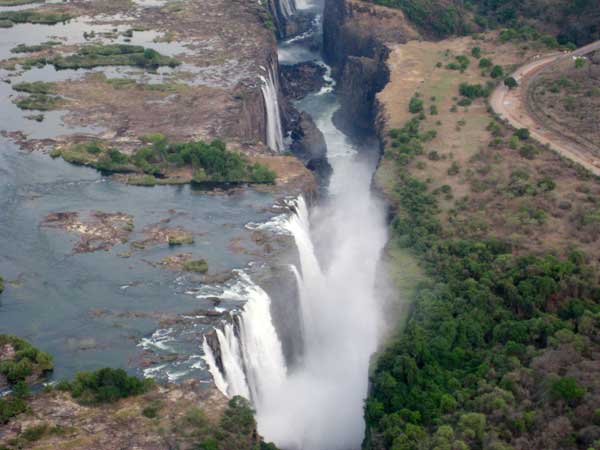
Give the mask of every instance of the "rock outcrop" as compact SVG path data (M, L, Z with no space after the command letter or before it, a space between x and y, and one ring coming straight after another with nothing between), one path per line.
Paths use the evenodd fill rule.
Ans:
M354 127L367 130L372 128L376 114L374 107L376 93L383 89L389 78L389 72L385 62L388 55L387 43L401 43L419 36L405 18L401 11L382 7L353 0L327 0L325 4L324 19L324 55L327 61L333 68L333 72L340 84L341 109L336 120L340 126L351 119Z

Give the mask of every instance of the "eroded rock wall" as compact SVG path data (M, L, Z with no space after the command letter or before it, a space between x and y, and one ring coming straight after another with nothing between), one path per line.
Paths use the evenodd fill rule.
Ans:
M341 106L337 119L339 125L350 122L356 127L367 130L372 128L376 117L375 96L389 81L389 71L386 64L388 53L388 43L401 43L419 37L418 33L407 21L401 11L382 7L355 0L326 0L325 4L323 30L324 40L324 54L327 62L332 66L334 75L339 82Z

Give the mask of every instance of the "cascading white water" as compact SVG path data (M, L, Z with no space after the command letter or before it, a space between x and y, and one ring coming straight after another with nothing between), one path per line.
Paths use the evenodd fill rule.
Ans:
M206 337L204 337L202 346L204 355L204 359L206 362L216 387L223 393L228 396L229 385L225 380L223 375L219 369L212 349L208 343Z
M278 5L279 3L280 10L284 17L285 18L287 19L291 17L295 14L296 10L296 5L294 0L278 0Z
M222 329L216 330L224 370L224 374L221 373L216 363L213 353L205 339L203 344L206 362L218 388L226 395L230 397L238 395L251 399L258 408L267 391L274 385L281 385L286 376L286 368L281 343L273 325L270 311L271 299L265 291L253 282L245 272L238 271L238 281L230 289L226 289L220 297L232 300L246 300L241 313L233 318L239 326L239 338L236 334L234 322L226 323Z
M281 120L281 116L278 97L278 74L273 69L272 64L265 69L267 77L260 75L262 83L261 87L266 108L267 116L267 146L272 150L279 152L284 151L284 145L283 130Z
M294 238L299 256L299 267L292 267L298 286L302 324L303 353L291 370L284 371L281 364L259 364L253 354L272 345L281 349L281 345L271 344L278 335L269 333L247 335L243 330L251 324L255 330L267 322L269 331L272 326L268 308L255 315L243 312L240 336L243 360L237 364L245 368L246 380L255 407L259 433L285 450L351 450L359 448L364 435L363 404L367 394L369 359L376 349L383 322L380 313L382 306L376 291L376 270L387 236L383 204L372 195L370 186L378 155L376 141L362 147L363 152L333 124L333 114L339 107L328 70L325 77L326 88L308 98L303 104L325 137L328 160L333 170L326 200L309 211L303 197L296 200L293 214L282 224L278 217L277 224ZM253 338L268 339L270 343L257 345ZM225 380L230 384L230 376L225 366ZM296 6L303 8L298 0Z

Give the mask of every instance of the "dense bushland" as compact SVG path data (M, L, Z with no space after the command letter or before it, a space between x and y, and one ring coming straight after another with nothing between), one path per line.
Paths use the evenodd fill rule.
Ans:
M433 190L409 171L408 165L422 153L429 134L420 130L424 117L414 116L403 128L391 130L384 157L394 160L396 177L393 195L398 208L391 228L393 241L417 255L428 275L428 280L419 286L408 323L378 357L371 378L371 391L365 407L367 431L364 447L370 449L481 449L546 448L581 449L600 448L600 434L589 430L600 430L600 393L594 390L593 352L600 334L600 287L597 274L584 254L575 250L563 257L545 253L532 255L518 254L510 243L494 238L466 238L452 234L440 218L439 194L452 198L450 185ZM462 84L460 94L473 98L486 95L483 86ZM554 182L549 178L532 187L535 191L553 190ZM527 142L528 130L518 130L513 138ZM433 161L440 159L438 152L430 152L427 158ZM529 179L515 172L515 184ZM489 128L493 137L499 125L492 123ZM552 422L552 437L547 437L548 422Z
M519 28L524 24L531 24L555 36L554 43L562 45L571 42L580 45L600 38L600 29L597 24L600 14L596 0L536 0L525 2L514 0L476 0L468 2L457 0L373 0L374 3L402 9L410 20L422 29L439 36L446 36L454 34L462 34L500 27Z
M73 381L63 381L56 387L60 390L67 391L82 404L90 404L109 403L114 402L120 399L143 394L149 390L154 384L151 379L140 379L134 376L130 376L122 369L103 368L90 372L79 372Z

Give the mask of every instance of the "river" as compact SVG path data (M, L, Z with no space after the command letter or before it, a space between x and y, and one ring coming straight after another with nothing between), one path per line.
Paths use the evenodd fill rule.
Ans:
M302 351L293 358L284 358L285 348L277 334L277 322L269 314L270 299L261 293L252 299L233 324L229 324L219 333L222 367L217 367L212 354L208 356L219 388L229 395L242 395L251 398L256 409L259 433L283 449L321 450L347 450L359 448L364 435L363 403L367 393L369 361L376 348L382 327L381 298L376 291L376 269L387 238L383 204L371 193L371 180L378 161L379 149L375 136L350 137L334 126L334 113L340 106L328 69L325 88L297 102L295 106L311 115L326 139L328 160L333 170L325 195L310 210L302 197L294 202L296 212L286 220L277 224L281 233L293 236L296 244L297 262L289 267L297 279L300 316L296 326L300 329ZM320 55L309 49L310 39L290 39L280 44L279 53L280 64L295 64L305 60L324 65ZM314 36L320 36L318 22ZM315 6L317 17L321 11Z

